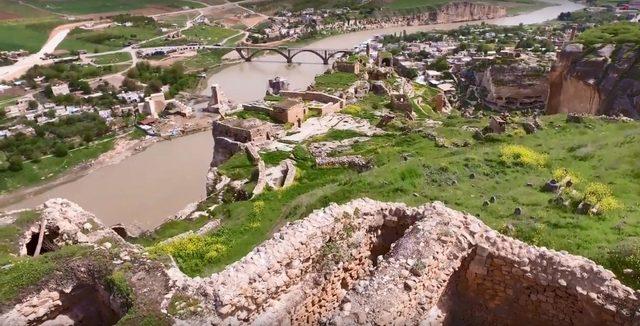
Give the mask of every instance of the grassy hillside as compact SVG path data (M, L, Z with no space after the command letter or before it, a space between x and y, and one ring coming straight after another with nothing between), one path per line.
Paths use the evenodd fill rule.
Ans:
M108 1L96 0L59 0L55 1L41 0L26 0L26 2L34 6L57 13L74 14L80 15L85 14L129 11L149 7L164 7L168 9L180 9L184 7L196 8L203 7L203 4L186 0L139 0L135 1L123 0L112 0Z
M487 125L487 119L469 120L458 116L442 117L432 114L432 118L443 121L443 125L432 130L446 139L445 144L472 142L470 147L442 147L425 136L424 122L395 122L388 129L389 135L375 137L354 147L353 153L367 156L375 162L376 169L360 174L347 168L317 169L302 146L293 151L300 174L294 186L280 191L269 191L250 201L225 204L216 208L214 217L223 219L223 228L204 237L190 238L163 250L172 253L184 271L192 275L207 275L242 257L286 222L305 217L312 211L333 202L342 203L361 197L418 205L434 201L442 201L450 207L473 214L495 229L530 243L586 256L612 269L629 284L640 287L640 280L621 274L623 268L638 268L639 247L631 246L631 254L620 255L621 250L629 250L628 242L640 237L640 173L638 169L640 130L637 123L621 123L590 120L583 124L566 123L565 116L543 117L544 129L533 135L525 135L522 129L476 142L465 126L480 127ZM612 194L608 200L617 203L602 215L584 215L576 213L576 200L608 192ZM540 191L547 180L561 175L565 171L574 176L576 192L562 194L568 205L556 204L555 194ZM364 103L344 109L351 114L376 120L371 114L372 108L384 105L385 99L370 96ZM158 233L141 241L148 245L185 229L201 225L202 221L163 227ZM518 208L523 214L514 214Z
M607 24L589 29L582 33L578 37L578 41L586 45L592 46L598 44L608 44L613 43L617 44L632 43L640 45L640 25L636 23L626 22L615 23Z

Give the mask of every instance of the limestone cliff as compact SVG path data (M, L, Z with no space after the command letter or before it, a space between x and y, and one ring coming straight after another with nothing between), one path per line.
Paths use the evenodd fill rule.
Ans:
M606 45L596 50L584 48L581 44L570 44L558 53L556 62L552 68L549 77L549 95L546 108L547 114L566 113L582 113L598 115L622 115L635 119L640 119L640 47L628 44L616 46Z
M445 5L430 13L430 20L431 20L437 23L447 23L467 21L499 18L507 15L506 8L504 7L492 5L486 3L474 2L453 2Z

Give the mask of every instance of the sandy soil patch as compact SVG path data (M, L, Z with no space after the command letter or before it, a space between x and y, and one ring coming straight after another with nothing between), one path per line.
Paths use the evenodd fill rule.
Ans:
M205 8L201 10L204 16L211 20L216 20L227 19L236 15L250 14L249 11L234 4L229 4L229 5L213 7L214 8ZM239 15L238 18L242 18Z
M169 67L175 63L183 60L187 58L193 57L197 55L197 51L192 50L183 52L173 53L168 57L158 60L148 60L149 64L153 66L165 67Z
M8 20L20 18L20 16L16 14L0 10L0 20Z

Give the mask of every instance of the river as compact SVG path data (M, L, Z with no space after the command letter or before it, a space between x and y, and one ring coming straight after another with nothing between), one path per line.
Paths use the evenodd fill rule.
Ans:
M143 152L126 159L119 164L105 167L74 181L64 184L3 208L10 209L34 207L51 198L61 197L74 201L95 214L105 223L109 225L120 223L127 225L136 225L144 229L156 227L167 217L172 215L190 203L205 198L205 177L212 154L213 141L208 131L156 144ZM213 75L208 83L218 83L227 97L238 103L260 99L264 96L268 79L278 76L288 79L293 89L304 89L313 81L314 77L327 69L314 55L306 53L295 58L296 63L288 65L283 64L283 58L276 55L269 55L258 58L253 62L239 64L228 67ZM388 28L377 30L368 30L330 37L307 45L308 48L349 48L378 34L421 31L439 29L450 29L469 23L449 24ZM561 12L578 10L584 6L565 0L549 0L557 5L517 16L498 19L485 22L502 25L527 24L538 23L555 18Z

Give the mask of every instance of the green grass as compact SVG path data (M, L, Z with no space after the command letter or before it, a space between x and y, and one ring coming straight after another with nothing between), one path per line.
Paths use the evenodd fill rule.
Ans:
M194 220L184 219L186 220L173 220L163 224L152 233L138 238L132 239L131 242L145 246L151 246L161 241L178 235L188 231L198 229L205 225L210 220L205 215L204 217L200 217Z
M64 50L73 51L84 50L90 53L97 52L102 52L114 50L122 48L129 42L138 42L152 38L161 35L161 31L152 24L127 27L125 26L115 26L100 30L84 30L77 28L71 31L58 48Z
M55 177L71 168L95 158L113 148L113 140L107 141L69 152L67 156L62 158L54 157L43 158L39 163L28 162L23 164L23 169L17 172L7 171L0 172L0 193L5 193L23 187L38 184Z
M37 19L31 19L12 21L4 21L0 22L0 50L9 51L24 49L30 52L37 52L47 40L50 32L53 28L62 23L62 20L55 18L39 18Z
M0 305L4 306L9 304L15 300L24 290L41 282L45 279L51 277L55 271L64 269L70 259L76 259L91 252L90 247L74 246L66 246L54 252L44 254L35 258L29 257L17 258L11 267L0 269Z
M14 0L0 0L0 12L6 17L5 20L14 20L24 18L42 17L51 15L51 13L20 3Z
M248 156L244 151L240 151L232 156L230 159L218 167L219 168L219 172L225 175L234 180L238 180L247 179L251 180L253 173L256 168L250 160Z
M250 201L223 204L215 209L214 215L223 219L222 228L207 236L209 244L215 244L216 252L198 264L182 265L184 271L191 275L205 275L218 270L239 259L264 240L283 223L307 216L313 209L322 208L332 202L343 203L356 198L367 197L384 201L399 201L413 206L440 200L450 207L476 215L490 226L533 244L583 255L612 268L628 284L638 287L640 283L622 276L621 269L640 267L619 259L612 263L607 253L627 238L640 237L640 205L637 197L640 192L640 175L637 171L637 159L640 155L640 149L636 146L640 133L637 123L614 123L592 120L585 124L566 124L563 116L543 117L546 128L533 135L501 135L467 148L441 148L420 133L394 134L375 137L369 141L355 145L351 154L361 154L374 160L376 168L362 174L346 169L315 169L302 150L294 150L300 173L294 185L287 189L266 192ZM600 216L578 215L573 208L559 207L549 203L555 197L538 189L553 176L553 171L560 167L569 169L579 175L582 181L574 186L582 192L590 182L601 182L607 184L624 207ZM507 144L517 144L548 155L548 163L544 167L510 166L500 162L501 147ZM472 133L459 128L464 125L473 125L472 121L455 116L449 119L437 130L446 137L468 138ZM235 158L229 167L248 168L247 159ZM492 196L497 198L496 202L486 207L482 204ZM517 218L513 213L517 206L525 213ZM405 154L409 154L409 161L402 159Z
M191 71L196 70L207 70L217 66L221 64L223 56L231 51L227 49L214 49L212 50L202 50L197 52L199 53L195 56L187 59L182 62L185 67L186 68Z
M310 141L314 142L333 141L337 141L364 136L357 132L352 130L348 130L330 129L326 134L315 137Z
M291 154L289 152L276 150L277 151L274 151L262 153L260 155L266 165L271 166L277 165L282 161L290 157Z
M582 43L589 46L593 46L597 44L615 44L634 43L640 45L640 26L636 23L624 22L607 24L589 29L582 33L578 37L578 42Z
M113 12L124 12L138 9L142 9L146 7L155 5L164 6L168 8L178 10L185 6L192 8L199 8L204 6L200 3L183 0L140 0L136 1L120 0L100 1L102 0L60 0L56 1L38 0L26 0L26 2L40 8L58 13L75 14L81 15L84 14Z
M239 118L244 119L254 118L270 122L277 123L268 113L259 111L247 110L243 110L236 113L235 112L235 116Z
M40 214L34 211L24 211L19 214L14 223L0 227L0 266L3 266L9 263L14 259L11 254L17 255L19 251L18 245L19 238L33 222L40 218Z
M315 88L322 90L343 90L353 85L357 80L357 76L351 73L337 72L333 72L335 73L318 75L315 79Z
M200 25L189 28L182 33L186 38L193 41L197 40L206 44L215 44L221 42L221 41L238 33L238 31L221 27L213 26Z
M169 39L167 40L163 38L157 39L143 44L144 47L173 46L183 45L191 43L201 43L207 45L214 45L220 43L224 40L238 33L239 31L216 26L197 25L199 26L194 26L182 32L183 37L175 39ZM225 42L225 45L229 45L232 41L237 40L231 44L235 44L241 35L229 39L229 42Z
M444 0L427 0L429 1L421 0L396 0L384 6L388 9L395 10L420 9L432 9L445 4L450 1Z
M92 58L95 64L102 65L114 64L129 61L132 59L130 53L126 52L118 52L116 53L108 54L95 57Z

